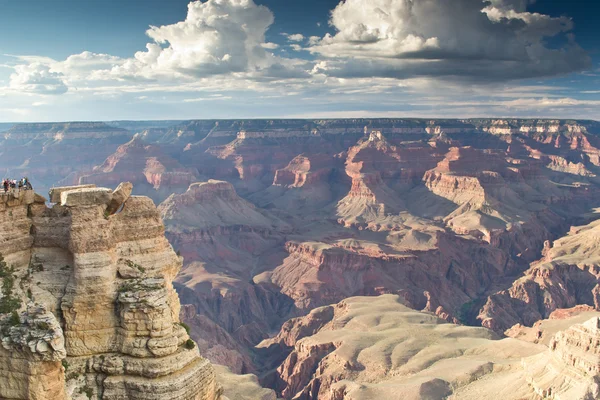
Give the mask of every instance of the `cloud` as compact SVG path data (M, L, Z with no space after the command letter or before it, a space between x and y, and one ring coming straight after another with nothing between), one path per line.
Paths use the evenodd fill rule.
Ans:
M63 62L51 62L53 69L73 79L88 79L92 77L90 75L97 71L108 70L116 66L121 65L126 61L121 58L106 54L102 54L85 51L79 54L75 54L68 57Z
M183 100L184 103L191 103L207 101L226 100L230 100L233 98L230 96L214 96L213 94L213 96L197 98L188 98Z
M137 52L134 57L111 69L110 74L117 77L150 79L191 77L195 78L221 74L240 73L254 73L270 69L274 64L285 64L267 50L277 48L275 44L265 42L265 33L274 21L274 16L267 7L256 5L253 0L209 0L205 2L197 1L189 2L186 20L174 24L157 27L153 25L146 33L154 41L146 44L146 51Z
M10 76L9 87L16 91L27 93L50 95L61 94L65 93L68 89L63 80L63 76L61 73L54 71L47 65L37 62L24 65L18 65L14 67L15 72Z
M332 11L330 23L337 31L334 35L328 34L318 40L311 40L310 50L324 59L314 71L340 77L356 77L377 76L404 79L417 76L494 80L503 80L550 76L581 70L590 66L592 60L575 42L572 35L564 35L568 43L558 50L545 46L545 38L563 35L572 29L572 21L567 18L553 18L546 15L525 12L528 1L508 0L495 0L490 3L476 0L347 0L342 2Z
M30 119L49 119L152 118L285 117L295 112L333 117L337 115L442 116L454 117L471 116L544 115L554 117L597 117L598 100L593 85L562 82L560 87L551 83L540 84L540 78L580 70L588 65L589 57L577 44L571 34L573 23L568 19L527 12L528 0L345 0L332 11L330 22L336 33L323 36L284 33L286 44L281 45L264 40L275 17L269 9L250 0L204 0L190 2L185 20L149 29L146 50L124 57L86 51L60 60L35 56L11 56L0 65L14 69L6 84L0 80L0 109L31 109ZM49 101L44 95L67 93ZM576 79L591 79L580 74ZM536 78L522 83L522 78ZM36 99L30 94L42 94Z
M262 43L261 46L266 49L273 50L279 48L279 45L275 43L269 42L265 43Z
M319 36L310 36L308 40L309 45L314 46L318 44L321 39Z
M305 38L305 36L304 35L299 33L294 34L290 34L284 33L282 35L286 36L289 42L300 42L304 40Z

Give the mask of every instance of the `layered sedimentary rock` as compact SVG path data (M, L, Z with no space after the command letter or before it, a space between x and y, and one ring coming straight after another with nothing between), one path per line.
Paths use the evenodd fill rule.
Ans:
M218 365L220 366L215 366L218 376L219 381L223 387L223 395L222 400L277 400L276 394L273 390L264 388L261 387L256 376L248 374L244 375L234 374L226 367Z
M168 238L187 260L176 284L185 306L180 316L188 323L204 354L231 367L236 373L260 369L253 346L289 318L309 313L311 309L355 295L399 294L414 309L431 311L448 321L487 325L500 332L516 323L531 325L557 307L594 303L594 287L589 287L588 272L576 267L539 271L532 284L529 271L522 285L519 278L541 254L545 243L564 235L572 225L588 223L588 211L597 205L599 167L598 157L600 125L594 121L522 120L488 120L349 119L345 120L244 120L117 124L140 133L140 137L98 161L98 179L110 178L111 187L123 179L135 180L134 193L151 194L157 202L175 192L161 207L168 215ZM227 180L232 185L214 182L190 187L190 180L178 180L180 167L205 181L210 179ZM482 308L490 296L503 298L496 307ZM28 226L18 223L7 228L27 232ZM131 140L130 134L122 139L114 148ZM22 163L25 158L18 156L11 163ZM75 182L71 173L63 182ZM109 214L120 209L112 204ZM52 201L61 204L60 195Z
M286 247L289 254L279 266L256 277L254 282L275 285L279 291L294 300L296 308L304 314L313 308L337 302L347 297L361 295L377 295L385 293L399 294L415 309L431 311L451 321L458 321L458 311L464 303L475 297L496 279L514 273L515 265L505 253L497 248L448 235L440 229L416 226L388 234L387 241L396 243L388 247L363 240L338 239L329 244L321 242L288 242Z
M280 257L277 247L283 240L283 233L289 229L287 224L239 197L229 182L212 181L192 184L185 193L172 195L159 207L166 224L167 236L173 245L188 261L177 278L179 292L184 302L195 308L185 313L184 320L192 326L199 324L195 316L199 314L217 323L240 343L252 345L265 338L281 307L290 307L278 303L276 294L265 290L252 282L252 276L262 271L263 264L271 264ZM213 360L227 365L237 372L252 370L248 355L240 351L240 346L226 340L214 340L208 347Z
M196 212L209 222L224 210L239 209L239 199L224 195L204 197L179 218L186 231L176 228L168 235L189 262L179 280L184 301L193 305L199 314L206 314L245 347L252 344L285 318L309 312L312 308L355 295L400 294L416 309L432 311L446 320L475 323L476 309L487 295L497 291L540 255L544 243L567 229L570 220L591 204L596 184L590 180L583 184L560 184L556 181L594 178L571 170L562 172L548 167L546 145L527 136L530 132L493 135L484 131L485 121L354 121L316 121L317 134L292 124L286 137L276 120L259 131L247 128L225 145L212 146L203 140L183 152L206 149L195 162L212 176L234 171L228 178L244 197L268 212L248 206L247 218L221 222L222 234L206 233L203 221L194 221ZM274 226L269 234L279 237L277 242L260 240L255 235L265 228L253 221L254 211L283 219L296 229L284 235ZM216 359L247 360L244 355L238 359L239 347L228 343L227 350L215 355ZM241 362L225 361L235 369ZM194 325L191 309L187 318ZM535 158L533 148L540 145ZM594 166L583 163L592 172Z
M544 354L524 360L525 375L529 384L534 388L537 395L543 398L558 399L595 399L600 397L600 319L596 316L582 324L578 324L556 334L549 343L550 355Z
M5 239L0 249L6 261L0 265L3 291L0 301L2 320L2 345L0 351L0 397L16 399L84 399L218 399L221 391L210 363L199 355L197 347L179 322L179 300L171 283L183 263L164 237L164 228L158 211L149 198L131 196L131 184L122 184L115 190L91 187L60 188L50 194L54 200L61 199L51 208L46 207L44 199L30 191L2 195L2 221L6 221Z
M198 180L198 171L193 168L186 168L173 158L167 154L158 146L145 143L140 135L136 135L131 141L119 147L115 153L109 156L101 166L95 168L89 173L79 177L79 184L86 184L90 183L100 185L113 186L125 180L130 181L134 184L137 194L144 194L159 202L163 200L171 194L185 191L190 184Z
M291 352L277 370L272 379L279 393L286 399L378 399L383 398L438 399L443 398L472 399L521 399L525 398L572 399L598 398L598 351L584 352L588 345L594 346L598 339L598 316L582 325L576 325L556 335L548 347L510 338L501 340L491 331L483 328L464 327L447 323L427 313L416 312L403 305L400 297L387 295L379 297L347 299L339 304L318 309L306 317L291 320L276 338L263 342L260 347L287 349Z
M547 242L544 256L540 261L533 263L525 275L514 282L510 288L492 295L481 310L478 318L482 320L482 324L496 330L504 330L518 323L529 326L541 319L548 318L556 309L573 307L582 304L588 305L600 310L600 271L598 267L600 251L599 241L600 221L597 220L585 226L572 228L568 235L554 242L552 246Z
M531 262L538 253L531 249L539 249L544 241L552 237L552 232L561 226L563 220L549 208L548 204L554 201L553 196L568 198L575 196L568 191L562 191L540 172L534 172L539 166L513 159L497 151L484 151L468 147L450 149L443 160L433 169L427 172L423 178L426 187L433 193L458 205L454 211L444 217L445 224L458 234L470 235L499 246L506 236L515 236L511 241L520 248L514 249L515 253L524 255Z
M272 185L265 190L250 196L251 200L262 207L284 209L307 218L311 214L316 214L320 208L328 205L338 197L341 192L347 191L349 183L341 174L342 166L342 161L340 157L322 153L315 154L301 154L296 157L284 168L278 169L275 174Z

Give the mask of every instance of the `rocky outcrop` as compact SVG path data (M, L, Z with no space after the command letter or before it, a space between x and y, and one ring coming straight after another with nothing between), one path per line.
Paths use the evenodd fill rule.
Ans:
M595 399L600 397L600 320L597 316L584 323L573 326L556 334L549 343L550 353L524 360L524 364L527 380L540 398L555 399Z
M5 153L0 159L11 167L34 165L39 170L57 168L52 177L65 172L63 183L79 183L79 177L94 175L97 182L114 187L123 179L135 182L133 194L149 194L156 202L168 198L161 207L167 222L167 238L187 260L174 284L186 306L181 313L206 356L230 366L236 373L257 370L255 344L280 328L285 321L353 295L397 294L414 309L429 311L448 321L485 324L500 332L516 323L530 325L556 308L587 304L595 308L595 274L593 267L563 263L522 274L546 250L544 243L564 235L571 225L588 222L587 212L597 205L599 167L597 161L599 124L591 121L519 120L508 119L488 120L349 119L345 120L240 120L133 123L114 123L143 133L136 137L112 135L105 143L96 135L69 140L68 135L18 142L11 136L7 145L17 156ZM132 198L127 187L111 192L83 189L62 199L63 188L54 190L50 201L67 210L98 202L108 205L99 215L109 220L121 218ZM8 242L25 251L6 254L7 260L32 258L27 252L35 232L46 228L46 236L61 238L59 231L69 229L70 220L51 216L46 220L62 221L54 231L33 223L26 208L13 210L14 217L2 222ZM63 243L35 253L47 260L61 260L52 272L68 280L71 274L59 269L75 261ZM32 295L44 297L49 311L59 317L68 287L62 284L40 291L32 289ZM145 279L138 268L125 264L117 268L122 279ZM71 163L56 159L56 148L69 157L82 157L80 174L74 174ZM90 147L111 144L92 172ZM44 153L45 163L40 164L24 152L28 145L33 154ZM84 217L90 228L104 232L93 217ZM313 324L298 330L290 329L291 336L313 329ZM492 299L479 320L475 318L491 295ZM139 284L152 286L161 284L150 281ZM287 341L276 344L286 351ZM209 182L195 184L196 177Z
M179 321L179 300L171 283L183 263L164 237L164 228L158 211L149 198L130 196L131 184L122 184L115 193L111 189L87 187L57 189L50 194L57 203L50 209L30 191L0 196L3 201L2 218L14 227L7 231L11 239L4 241L0 250L7 260L0 264L0 277L3 281L0 303L2 347L0 351L0 397L19 399L37 398L158 399L218 399L221 391L210 363L199 355L197 347Z
M533 264L523 277L515 281L509 289L492 295L480 311L479 318L484 326L497 330L504 330L518 323L529 326L541 319L548 318L556 309L569 308L582 304L588 305L600 310L600 271L597 266L599 259L598 233L600 229L600 221L595 221L585 226L573 228L568 235L554 242L553 247L547 244L544 258Z
M332 203L343 192L347 191L349 183L340 176L342 165L340 158L332 155L319 153L315 154L302 154L295 157L287 166L276 171L272 185L263 191L258 192L250 196L250 200L261 207L270 208L284 209L296 215L300 215L304 218L319 218L317 214L321 214L322 208Z
M289 255L279 267L255 277L255 282L275 285L279 291L295 301L296 307L304 313L314 308L337 302L347 297L361 295L377 295L385 293L400 294L412 308L431 311L449 320L457 321L458 310L498 277L511 274L515 267L508 256L500 250L493 247L455 238L435 229L428 231L407 229L401 233L402 239L397 243L398 254L390 254L391 251L366 244L362 247L360 241L339 240L331 244L316 242L287 242Z
M215 366L218 374L218 378L223 387L224 394L222 398L224 400L277 400L276 393L272 390L261 387L255 375L241 375L232 373L227 367L221 366Z
M398 296L385 295L380 297L350 298L328 308L328 317L316 326L314 314L294 320L278 335L279 340L290 344L292 351L277 369L273 382L278 392L286 399L324 399L407 398L508 399L539 398L562 399L585 399L598 397L598 360L597 354L598 316L583 325L575 325L555 335L548 347L511 338L499 340L493 332L483 328L464 327L447 323L427 313L416 312L406 307ZM273 347L273 341L265 341L260 347ZM587 347L595 349L586 354Z

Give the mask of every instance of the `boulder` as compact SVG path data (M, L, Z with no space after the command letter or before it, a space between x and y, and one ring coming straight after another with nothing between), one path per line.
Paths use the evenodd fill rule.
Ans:
M39 204L45 204L47 201L47 199L39 194L37 193L35 193L34 196L34 203Z
M129 198L132 192L133 186L132 182L124 182L120 183L113 193L112 195L112 199L109 204L107 211L111 214L116 213L119 209Z
M107 188L82 188L74 190L61 192L61 206L74 207L101 205L108 205L112 199L112 190Z
M94 188L97 186L93 184L86 184L88 185L71 186L61 187L57 187L50 189L49 194L51 204L52 203L60 203L61 201L61 197L63 192L86 188Z

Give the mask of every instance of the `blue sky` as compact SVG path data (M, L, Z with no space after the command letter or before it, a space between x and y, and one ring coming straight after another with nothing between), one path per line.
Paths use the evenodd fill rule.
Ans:
M594 17L600 14L600 5L589 1L471 0L348 0L344 4L330 0L214 0L202 1L168 0L44 1L0 0L0 122L19 121L216 118L405 116L434 117L514 116L600 119L600 32Z

